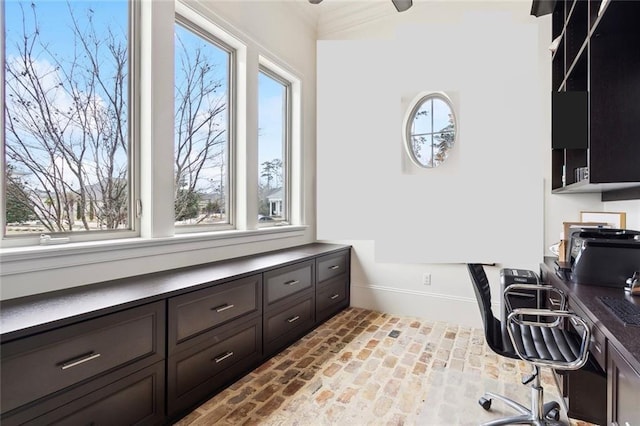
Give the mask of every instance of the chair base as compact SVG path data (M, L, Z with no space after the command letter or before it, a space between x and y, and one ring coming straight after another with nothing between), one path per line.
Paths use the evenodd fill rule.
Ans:
M485 399L498 399L521 414L494 420L489 422L483 423L482 426L494 426L520 424L526 424L538 426L549 425L564 425L564 423L546 417L554 410L559 410L560 406L557 402L553 401L544 404L542 408L542 418L538 418L538 416L529 409L514 401L506 397L490 392L486 392L483 397Z
M501 401L516 411L521 414L484 423L482 426L494 426L514 424L528 424L537 426L552 425L560 425L564 424L558 421L560 409L559 403L554 401L543 404L543 389L540 382L540 367L533 365L533 375L522 383L531 383L531 408L526 407L504 396L490 392L486 392L484 396L479 402L485 410L490 409L492 397L493 398Z

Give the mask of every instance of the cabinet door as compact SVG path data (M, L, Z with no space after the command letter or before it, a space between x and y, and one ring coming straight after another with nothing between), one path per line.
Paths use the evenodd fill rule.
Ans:
M608 369L607 373L608 379L608 423L612 425L628 426L640 424L639 391L640 393L640 373L634 370L629 364L615 348L609 346L608 359Z

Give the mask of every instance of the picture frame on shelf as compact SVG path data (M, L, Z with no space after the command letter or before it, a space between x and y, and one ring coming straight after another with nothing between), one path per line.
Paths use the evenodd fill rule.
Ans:
M580 211L580 222L603 222L609 225L610 227L618 229L625 229L626 225L626 212L604 212L584 211Z

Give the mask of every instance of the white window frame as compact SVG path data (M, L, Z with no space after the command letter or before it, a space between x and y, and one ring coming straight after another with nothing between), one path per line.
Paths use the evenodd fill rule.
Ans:
M263 55L259 55L258 66L259 71L286 85L287 89L287 111L285 120L286 134L285 163L286 195L287 199L285 208L287 212L287 224L294 226L300 226L304 224L303 205L303 158L301 133L302 129L301 119L302 115L302 86L301 79L284 65ZM278 226L259 226L259 228L278 228Z
M128 217L129 229L123 230L86 231L43 233L53 238L60 238L65 241L72 242L96 242L129 238L134 238L140 236L140 220L139 201L140 187L139 172L140 138L140 124L137 118L140 114L140 44L140 2L134 1L129 1L128 20L128 60L129 70L128 93L128 129L129 149L128 170L129 200ZM3 175L0 179L0 189L2 197L0 220L0 226L3 232L0 238L0 248L7 248L42 245L41 234L34 234L11 236L5 236L4 231L6 224L6 199L5 194L6 184L4 176L5 166L5 130L4 125L0 127L0 164ZM0 38L0 63L5 64L5 16L4 7L1 7L0 24L2 31ZM5 89L5 70L4 65L0 73L0 98L4 109Z
M237 190L236 173L236 130L237 126L236 115L237 94L236 83L238 78L237 53L235 48L219 37L216 33L220 34L221 30L208 21L197 19L199 23L194 22L194 16L187 17L176 10L176 16L175 23L229 54L229 61L227 65L228 86L227 99L227 190L228 197L226 209L227 223L219 224L195 225L175 225L175 234L202 232L211 232L235 229L236 217L235 203Z
M283 179L285 203L284 214L285 217L284 222L290 225L291 209L291 148L292 132L291 128L292 120L292 111L293 109L291 91L292 91L292 83L278 72L273 70L261 62L258 68L259 72L283 85L285 89L284 109L283 138L284 147L283 152L283 171L284 177ZM258 228L266 228L283 225L258 222Z
M130 85L136 88L134 99L137 107L129 121L136 126L132 130L139 140L132 152L138 169L131 176L136 183L135 207L141 206L138 231L127 237L120 233L117 239L108 237L83 241L75 239L68 244L40 245L38 239L7 246L0 240L0 277L6 277L10 283L20 282L23 276L31 282L37 276L39 292L59 289L59 283L48 284L46 278L51 270L69 276L70 286L79 285L100 281L93 271L94 264L98 269L110 268L112 263L118 264L118 271L108 275L126 276L141 273L147 268L153 271L211 261L210 252L223 259L305 242L309 236L309 229L304 223L302 120L302 81L283 64L260 55L264 50L252 39L213 14L211 18L205 7L196 3L185 4L179 0L175 2L133 2L139 11L139 25L135 33L135 48L139 49L131 63L137 70ZM174 107L171 100L175 97L173 73L163 57L167 53L163 49L172 41L177 14L199 26L234 49L236 53L235 86L235 119L232 125L235 133L234 166L235 191L230 195L235 198L235 229L207 232L175 233L173 201L173 190L169 196L158 193L173 180L173 132L166 131L173 126ZM257 199L254 190L257 168L257 86L257 70L260 63L292 82L291 90L290 225L265 228L257 227ZM12 287L8 297L22 292ZM175 253L192 253L187 259ZM171 50L170 55L172 65L174 56ZM250 45L242 43L245 38Z

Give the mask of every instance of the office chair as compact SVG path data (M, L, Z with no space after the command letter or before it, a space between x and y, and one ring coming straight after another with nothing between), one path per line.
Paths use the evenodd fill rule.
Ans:
M486 342L493 352L504 357L522 360L532 365L532 374L523 379L522 384L531 384L531 406L528 408L504 396L487 391L478 403L486 410L490 410L492 398L502 401L521 414L488 422L483 426L494 426L512 424L524 424L539 425L554 424L559 420L560 406L556 401L543 403L543 389L540 382L540 367L549 367L556 370L575 370L581 368L588 360L588 345L590 338L590 330L585 321L575 314L564 310L567 301L563 292L550 285L530 284L511 284L504 291L506 305L510 312L504 324L493 315L491 305L491 296L489 283L482 264L467 264L468 270L472 281L482 317ZM508 296L515 290L535 290L545 294L552 292L559 294L561 298L561 310L518 308L511 311ZM575 328L571 331L564 327L567 318Z

